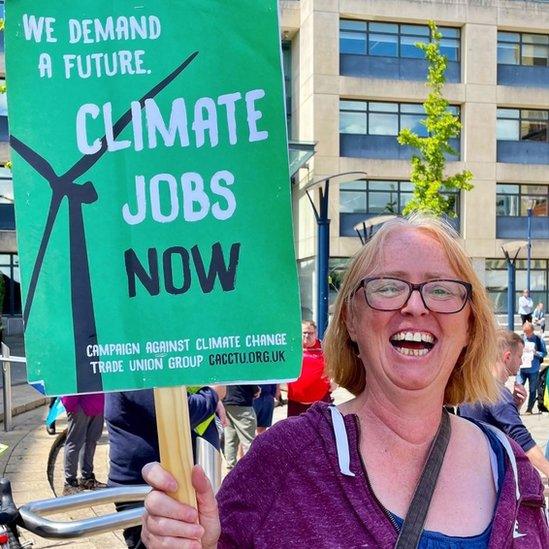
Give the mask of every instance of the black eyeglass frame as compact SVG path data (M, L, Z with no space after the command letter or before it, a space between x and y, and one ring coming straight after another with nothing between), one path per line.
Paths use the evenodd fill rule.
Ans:
M366 303L372 309L386 312L399 310L406 306L414 290L417 290L426 309L437 314L455 314L462 311L472 296L472 286L470 283L453 279L433 279L417 284L395 277L367 277L362 279L355 290L352 295L354 296L362 286ZM427 304L422 292L424 286L434 282L451 282L461 284L466 290L466 296L461 307L457 311L447 312L433 311ZM409 289L409 293L405 301L401 306L391 309L382 309L372 306L369 301L366 290L366 284L371 281L376 280L395 280L406 284Z

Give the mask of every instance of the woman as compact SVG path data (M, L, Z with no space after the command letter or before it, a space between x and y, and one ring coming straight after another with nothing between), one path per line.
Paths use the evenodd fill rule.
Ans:
M356 395L355 399L337 408L318 402L303 416L278 423L255 442L249 453L226 479L218 495L219 514L210 488L200 468L193 471L193 482L197 492L199 513L173 500L161 491L173 491L175 480L157 464L149 464L144 471L144 478L157 489L147 496L143 538L148 547L395 547L404 518L418 513L422 502L427 502L428 515L419 521L420 547L484 548L517 547L540 548L549 546L540 479L520 449L487 428L451 415L449 440L435 487L411 502L429 454L434 441L449 419L442 406L497 398L497 390L489 369L495 359L495 325L487 297L455 235L438 221L419 216L387 222L353 260L337 299L334 316L325 340L325 353L329 376Z

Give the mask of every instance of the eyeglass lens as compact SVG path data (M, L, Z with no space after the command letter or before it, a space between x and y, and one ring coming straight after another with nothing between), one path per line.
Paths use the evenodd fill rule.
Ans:
M444 280L426 282L421 289L422 298L428 309L434 312L450 313L459 311L463 306L468 296L467 287L458 281ZM411 288L406 282L396 279L380 278L367 281L364 288L368 304L373 308L383 310L395 310L401 308L408 300L411 293Z

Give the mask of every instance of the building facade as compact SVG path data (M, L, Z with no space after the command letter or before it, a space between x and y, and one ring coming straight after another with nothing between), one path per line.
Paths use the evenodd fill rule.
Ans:
M0 286L2 299L0 301L1 311L5 318L4 323L16 330L22 330L21 315L21 302L19 266L16 241L12 183L11 172L5 165L10 160L7 106L6 93L0 93L0 275L4 284ZM5 87L4 32L0 32L0 87ZM4 1L0 1L0 19L4 19Z
M362 245L353 226L370 217L400 212L410 196L410 150L397 144L398 130L408 126L421 134L422 104L428 92L425 85L426 63L415 43L430 40L428 20L434 20L442 33L441 49L448 59L447 79L444 94L462 123L462 133L454 143L458 155L448 158L447 173L469 169L474 175L474 190L453 195L456 216L453 220L477 271L490 293L496 312L506 312L507 271L501 244L527 238L528 210L532 211L531 287L534 300L549 302L549 3L517 0L305 0L281 2L283 39L289 44L291 67L291 140L316 142L316 155L293 177L295 232L304 316L315 316L317 232L313 211L303 188L332 174L360 173L331 179L329 207L330 227L330 280L335 291L347 261ZM526 286L526 248L521 250L517 264L517 296Z

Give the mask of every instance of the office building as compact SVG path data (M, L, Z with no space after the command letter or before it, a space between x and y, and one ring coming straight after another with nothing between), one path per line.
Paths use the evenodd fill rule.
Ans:
M445 96L463 124L460 138L454 143L459 155L448 160L447 173L469 169L474 173L474 190L453 195L456 217L453 221L480 277L485 283L498 313L506 312L507 271L501 245L509 241L526 240L529 208L532 213L531 284L533 299L549 304L549 2L514 0L428 0L420 2L409 0L303 0L282 2L282 33L288 50L291 88L291 139L315 143L315 154L293 177L295 229L304 316L315 316L317 229L312 208L303 188L330 175L352 172L359 174L331 178L329 199L330 235L330 283L335 291L347 261L362 245L353 226L375 216L400 212L412 193L409 181L411 150L396 143L399 130L407 126L422 134L422 104L428 92L425 85L426 61L415 43L429 40L428 20L435 20L443 36L441 48L448 60ZM517 296L526 286L526 251L524 246L517 263ZM318 190L312 192L318 205Z

